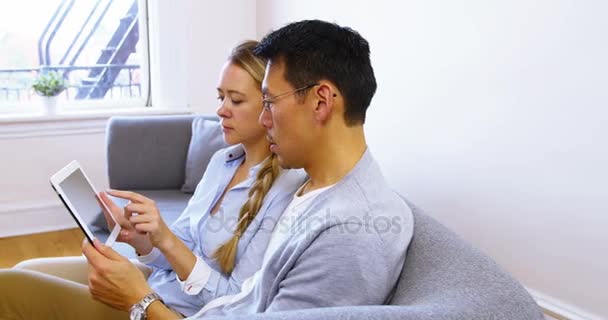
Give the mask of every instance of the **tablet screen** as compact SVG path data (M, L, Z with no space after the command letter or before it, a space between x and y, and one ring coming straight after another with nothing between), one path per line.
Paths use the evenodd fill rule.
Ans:
M88 182L82 171L78 168L61 182L59 184L60 187L68 197L71 204L73 206L89 229L102 243L105 243L109 235L109 231L107 229L107 225L102 212L102 208L96 198L96 194L95 192Z

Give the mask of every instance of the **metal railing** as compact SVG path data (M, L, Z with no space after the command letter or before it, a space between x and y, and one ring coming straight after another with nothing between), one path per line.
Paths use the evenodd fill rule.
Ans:
M0 102L19 102L30 101L35 94L31 88L32 83L35 77L39 74L54 71L64 76L68 82L68 88L61 94L68 100L78 100L76 94L80 88L94 88L99 87L99 84L87 84L87 77L91 70L105 69L114 70L119 73L117 80L112 83L105 86L108 90L105 98L134 98L141 97L141 84L138 78L141 65L131 64L99 65L78 65L74 66L62 65L25 68L0 69Z
M117 95L122 98L141 97L140 72L140 64L127 64L130 55L135 52L136 45L139 39L138 20L138 0L133 0L126 14L120 18L120 22L94 64L84 65L76 63L82 52L99 28L114 0L96 0L93 7L83 18L81 28L71 29L61 28L67 16L71 14L73 7L77 4L75 0L62 0L54 12L39 38L38 45L39 66L27 68L0 69L0 102L19 102L30 100L34 94L31 86L37 75L53 71L61 74L68 83L67 89L61 94L68 100L101 99L113 98ZM59 62L51 62L50 48L53 40L60 31L76 33Z

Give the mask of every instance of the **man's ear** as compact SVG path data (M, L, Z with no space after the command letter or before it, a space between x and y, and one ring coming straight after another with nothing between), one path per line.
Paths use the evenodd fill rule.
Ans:
M317 89L315 91L316 104L314 114L316 120L324 123L330 119L332 115L336 108L335 97L337 96L334 89L331 85L321 82Z

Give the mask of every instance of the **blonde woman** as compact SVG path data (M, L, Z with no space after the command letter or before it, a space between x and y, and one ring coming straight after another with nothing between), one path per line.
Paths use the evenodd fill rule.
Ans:
M184 316L192 315L208 302L217 297L240 292L242 282L251 276L260 268L269 239L278 219L292 199L295 192L306 179L303 171L280 169L276 156L271 153L265 130L258 122L262 107L261 82L264 76L266 62L251 53L257 42L247 41L234 49L221 71L217 91L220 105L217 110L226 143L232 146L214 154L204 175L186 209L172 226L167 226L153 200L132 192L114 190L100 193L100 200L106 203L123 228L118 240L129 244L137 251L141 269L148 278L148 284L167 306ZM53 294L69 297L68 305L61 306L62 297L56 296L52 306L35 308L45 317L52 318L52 308L59 308L61 317L70 318L70 313L86 315L87 319L118 317L128 318L128 313L116 310L91 299L87 287L58 277L13 270L10 276L0 274L0 278L8 289L13 283L34 283L44 290L31 290L27 293L12 295L0 303L0 314L8 312L17 319L33 317L33 309L19 308L25 302L18 300L28 297L38 302ZM108 195L129 200L129 204L123 208L117 206ZM43 267L27 262L20 265L21 268L45 272ZM81 266L86 270L86 259L80 259ZM82 278L86 280L86 271L82 271Z
M303 182L304 174L297 171L281 171L275 156L270 153L266 132L257 120L262 110L261 82L264 76L265 62L251 54L256 42L251 41L237 46L222 69L217 90L220 105L217 110L226 143L233 146L217 152L211 159L207 170L187 208L171 228L164 223L153 201L142 196L128 192L110 192L110 195L130 200L131 204L125 208L125 213L136 232L124 236L140 255L139 260L154 269L148 281L153 290L159 294L165 303L187 316L196 313L203 304L218 296L239 292L241 283L259 269L274 225L292 198L294 192ZM122 208L112 208L115 216L122 217ZM102 194L102 200L111 205L109 198ZM138 212L135 217L130 212Z

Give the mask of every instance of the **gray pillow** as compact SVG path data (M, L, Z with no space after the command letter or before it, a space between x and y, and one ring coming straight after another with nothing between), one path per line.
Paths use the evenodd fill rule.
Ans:
M216 151L227 146L224 141L222 136L221 127L218 121L207 120L202 118L195 118L192 123L192 134L185 165L185 181L180 191L186 193L193 193L196 187L200 181L207 167L209 160Z

